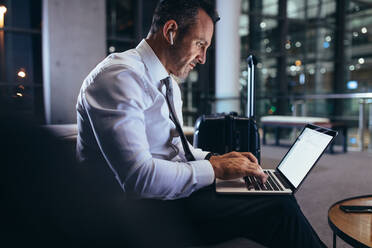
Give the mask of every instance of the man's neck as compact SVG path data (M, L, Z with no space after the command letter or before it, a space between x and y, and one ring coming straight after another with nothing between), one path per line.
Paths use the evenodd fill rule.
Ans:
M167 45L164 41L160 36L159 34L149 34L145 40L152 49L162 64L169 74L171 73L168 69L168 65L167 61L169 61L168 50Z

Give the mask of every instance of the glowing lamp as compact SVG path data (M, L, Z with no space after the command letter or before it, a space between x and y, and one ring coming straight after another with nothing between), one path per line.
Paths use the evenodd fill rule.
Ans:
M7 8L6 7L2 5L1 7L0 5L0 15L4 15L7 11Z
M17 74L20 78L25 78L26 76L26 74L24 70L20 70Z
M0 8L0 28L3 28L4 26L4 16L7 11L7 8L5 6L1 5Z
M347 83L347 88L351 90L357 89L358 87L358 82L354 80L350 81Z

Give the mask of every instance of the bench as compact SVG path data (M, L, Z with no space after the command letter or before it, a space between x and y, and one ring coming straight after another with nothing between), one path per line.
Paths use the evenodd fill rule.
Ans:
M64 158L75 158L76 142L78 130L76 124L60 124L56 125L47 125L42 127L54 136L60 142L59 146L62 146L64 152L66 152ZM257 243L251 240L244 238L239 237L222 243L216 244L216 246L222 248L226 247L239 246L251 248L265 248L264 246ZM78 223L83 218L89 218L85 222L89 221L90 218L95 219L88 214L94 213L96 203L101 201L98 197L93 200L90 206L89 211L85 211L84 209L85 204L79 208L82 209L87 213L80 219L76 218ZM194 127L183 127L184 132L189 141L192 142L194 131ZM110 195L117 196L117 194L113 194L111 190L111 185L109 189L104 185L100 183L100 191L106 192L110 200ZM117 204L121 203L118 198L114 198L112 203ZM100 172L96 177L108 177L108 176ZM116 208L113 204L114 210L121 210L124 209L120 206ZM98 237L105 236L100 232ZM103 224L107 224L109 228L110 226L107 221ZM110 213L115 217L115 212ZM80 228L80 234L86 229L81 230ZM79 173L79 176L83 177L84 175ZM79 186L75 186L77 191ZM77 200L82 200L83 196ZM76 226L81 227L73 222ZM73 203L69 202L68 204L70 205ZM105 230L108 228L105 225ZM215 246L207 246L210 247L215 247ZM126 247L124 243L123 247ZM82 178L81 180L86 180ZM193 246L189 248L193 248Z
M338 131L342 137L342 142L343 152L346 153L347 151L347 127L344 123L340 122L331 122L329 118L309 117L287 116L264 116L260 119L263 132L263 140L262 138L263 145L266 145L266 133L268 132L268 128L275 128L275 145L278 146L280 145L280 132L282 128L301 128L307 124L312 124L331 129ZM334 142L332 142L329 148L330 153L334 153Z

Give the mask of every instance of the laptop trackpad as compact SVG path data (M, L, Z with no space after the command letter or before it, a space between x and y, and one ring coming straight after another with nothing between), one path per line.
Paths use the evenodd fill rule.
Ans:
M216 179L216 188L220 187L237 188L246 188L246 184L243 178L237 178L239 179L227 180L222 180Z

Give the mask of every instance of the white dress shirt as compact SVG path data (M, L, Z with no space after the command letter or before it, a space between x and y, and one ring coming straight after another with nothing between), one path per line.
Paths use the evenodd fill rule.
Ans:
M146 41L142 40L136 48L122 53L111 54L94 68L83 82L78 99L77 106L78 139L77 144L77 156L80 161L93 161L103 154L106 164L110 167L127 196L142 198L171 199L186 197L197 190L213 183L214 179L214 172L210 162L204 159L207 153L188 144L196 160L188 162L185 157L181 141L173 123L169 117L169 111L165 96L165 87L159 81L169 76L166 70L156 55ZM172 79L174 91L174 104L181 126L183 122L181 94L178 84Z

